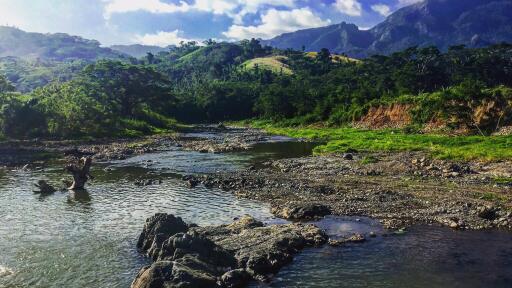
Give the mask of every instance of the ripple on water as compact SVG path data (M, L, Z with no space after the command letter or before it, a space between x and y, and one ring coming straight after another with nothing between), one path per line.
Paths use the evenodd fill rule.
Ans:
M94 171L95 178L87 192L58 192L45 198L32 193L33 183L42 178L54 183L60 183L61 171L58 167L51 167L45 171L30 172L8 171L0 177L0 219L9 219L0 225L0 259L3 265L17 272L7 277L0 277L0 287L68 287L72 288L105 287L121 288L128 287L140 268L149 263L136 249L135 244L146 218L157 212L172 213L183 217L185 221L202 225L216 225L231 222L234 217L250 214L262 219L271 218L268 206L255 201L239 199L228 193L199 186L190 190L176 176L166 174L160 170L154 170L117 163L111 171L103 171L104 165L98 165ZM164 184L144 187L134 186L135 179L148 177L148 172L153 172L153 177L164 178ZM196 171L201 162L197 162L191 170ZM225 159L225 165L230 166L231 159ZM185 173L187 168L183 164L181 168ZM168 162L168 167L175 167Z
M14 271L13 270L8 268L8 267L1 265L0 266L0 278L2 277L6 277L14 274Z

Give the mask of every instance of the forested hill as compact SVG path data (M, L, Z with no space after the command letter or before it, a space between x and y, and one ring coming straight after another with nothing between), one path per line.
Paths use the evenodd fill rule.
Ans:
M383 22L369 30L360 30L356 25L343 23L326 27L305 30L284 34L268 41L263 41L264 44L283 49L291 48L297 50L304 48L308 51L318 51L323 47L337 53L344 53L350 56L361 57L377 54L387 54L400 51L412 46L424 47L433 45L445 51L452 45L465 45L469 47L482 47L503 42L512 42L512 0L426 0L421 2L405 7L392 14Z
M12 56L19 57L26 59L33 59L57 61L62 61L83 60L90 61L107 58L112 59L117 59L126 57L126 55L108 48L101 47L99 42L95 40L89 40L76 36L72 36L63 33L51 34L32 33L23 31L12 27L0 26L0 57Z
M28 93L13 92L14 87L0 75L0 127L4 136L13 138L52 137L58 138L136 136L164 131L174 126L176 122L212 122L247 119L255 117L272 120L289 125L300 125L320 122L329 125L355 125L396 118L403 119L400 127L429 127L458 130L462 129L469 133L491 133L512 122L512 45L504 44L475 49L455 46L442 53L437 47L410 48L388 56L375 56L360 61L331 53L326 48L316 53L262 47L255 39L237 44L209 42L205 47L191 42L158 54L128 61L102 60L88 65L71 79L62 79Z

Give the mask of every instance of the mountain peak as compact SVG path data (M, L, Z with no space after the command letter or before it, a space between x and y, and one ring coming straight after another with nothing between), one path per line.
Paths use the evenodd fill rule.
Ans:
M389 16L381 23L369 30L361 30L355 25L344 22L330 26L303 30L278 36L272 39L264 41L264 44L283 49L289 48L300 49L304 46L307 51L318 51L322 48L326 48L336 53L345 53L353 57L363 57L375 54L387 54L402 50L412 46L427 46L434 45L444 50L453 45L466 45L472 47L478 47L500 42L512 42L512 0L426 0L399 9Z
M78 36L72 36L65 33L46 34L30 32L26 32L16 27L6 26L0 26L0 57L14 56L18 57L48 60L55 60L59 61L80 59L85 60L94 60L104 58L118 58L125 57L120 53L116 52L108 48L103 48L98 41L86 39Z

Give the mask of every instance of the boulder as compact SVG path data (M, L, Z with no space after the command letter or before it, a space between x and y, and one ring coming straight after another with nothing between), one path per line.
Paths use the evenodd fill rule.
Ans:
M178 233L186 232L190 227L179 217L172 215L159 213L147 219L136 246L149 256L154 259L159 255L163 243L172 236Z
M292 220L307 220L320 218L331 214L331 210L328 206L320 204L308 203L303 203L299 204L293 203L281 206L274 206L271 211L273 214L281 218Z
M325 233L314 225L292 224L266 226L261 222L249 216L245 216L231 224L227 225L200 227L185 224L181 218L166 214L157 214L147 220L139 240L138 246L156 261L153 264L142 269L132 284L132 288L175 287L243 287L252 279L266 281L281 268L292 260L294 255L305 247L324 244L327 240Z

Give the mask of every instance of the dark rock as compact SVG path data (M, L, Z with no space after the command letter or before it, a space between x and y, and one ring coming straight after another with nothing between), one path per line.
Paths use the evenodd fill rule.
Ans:
M353 155L349 153L345 153L343 156L343 159L348 160L352 160L354 159Z
M355 234L347 238L337 239L330 239L328 240L328 244L332 246L341 246L348 243L361 243L366 241L366 238L361 234Z
M149 288L172 287L198 287L216 287L216 275L209 270L212 267L196 258L187 256L176 261L158 261L149 266L143 268L138 274L131 286L134 288Z
M494 207L487 206L483 206L478 208L478 215L479 217L487 220L492 221L498 218L497 211L499 210Z
M252 279L267 280L281 268L292 260L293 256L306 246L319 245L325 243L327 238L324 232L313 225L292 224L265 226L260 222L249 216L242 217L237 221L229 225L202 227L186 225L180 218L165 214L157 214L147 220L144 230L139 239L138 246L148 253L156 262L149 266L142 269L132 284L132 288L160 287L242 287Z
M190 227L179 217L176 217L172 215L164 214L159 213L147 219L143 231L138 240L137 247L154 259L158 256L163 243L172 236L178 233L186 232Z
M324 205L320 204L295 204L291 204L286 206L280 206L272 207L272 213L277 216L286 219L300 220L320 218L331 214L330 208Z
M225 125L222 123L218 123L216 127L217 129L222 130L226 130L227 129Z
M197 186L200 182L199 180L195 179L190 179L188 180L187 181L187 185L189 188L193 188Z
M184 257L188 255L194 255L196 257L217 267L235 267L236 262L233 256L225 250L208 239L203 235L196 233L178 233L166 240L163 244L157 259L158 261L165 260L176 260Z
M221 281L225 288L234 288L245 287L251 279L251 275L244 269L236 269L227 272L221 277Z

